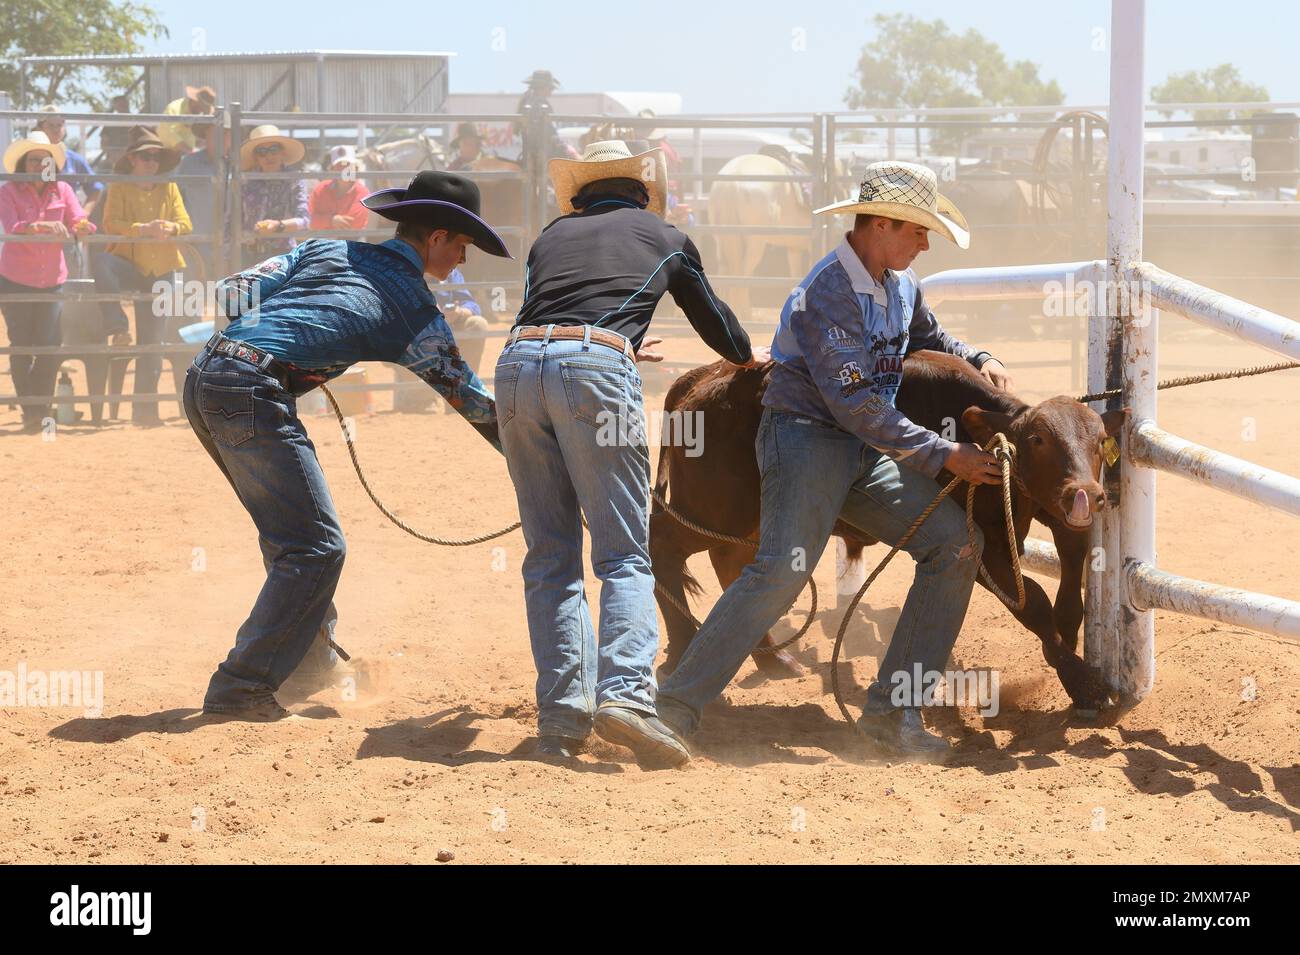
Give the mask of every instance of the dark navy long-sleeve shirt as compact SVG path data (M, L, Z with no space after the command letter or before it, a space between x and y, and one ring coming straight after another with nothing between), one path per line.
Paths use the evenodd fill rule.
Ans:
M727 305L717 296L706 280L697 250L690 238L654 214L624 201L611 199L594 203L585 210L557 218L545 228L529 252L524 301L515 324L529 326L589 324L619 333L639 347L648 329L657 301L669 292L701 337L716 353L733 362L745 364L752 356L748 335Z

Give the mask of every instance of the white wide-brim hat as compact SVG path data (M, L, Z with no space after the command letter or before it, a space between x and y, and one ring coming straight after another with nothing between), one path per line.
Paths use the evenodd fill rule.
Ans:
M270 124L263 124L252 129L247 140L241 145L240 152L241 167L243 171L251 171L256 163L254 153L258 147L272 143L279 143L283 150L285 166L291 166L302 160L305 154L305 145L299 140L283 134L277 126Z
M568 214L574 211L572 199L585 184L599 180L618 178L636 179L644 184L649 195L648 210L662 217L666 210L666 194L667 172L663 149L656 148L634 155L623 140L592 142L585 149L581 160L555 158L550 160L548 169L561 214Z
M944 236L962 249L969 248L970 234L969 225L956 205L938 192L937 177L932 169L918 164L891 160L873 163L867 167L856 199L845 200L817 209L814 213L861 214L873 215L920 224Z
M14 141L6 149L3 156L3 168L8 173L15 173L23 157L28 153L34 151L44 151L50 153L58 171L62 171L66 163L66 147L61 143L52 143L44 132L38 130L30 132L27 138Z

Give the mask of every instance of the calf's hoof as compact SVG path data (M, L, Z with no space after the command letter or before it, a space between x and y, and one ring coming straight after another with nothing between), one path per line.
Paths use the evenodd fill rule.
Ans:
M787 650L780 650L775 653L757 652L752 655L758 671L769 679L788 679L801 677L805 672L804 668Z

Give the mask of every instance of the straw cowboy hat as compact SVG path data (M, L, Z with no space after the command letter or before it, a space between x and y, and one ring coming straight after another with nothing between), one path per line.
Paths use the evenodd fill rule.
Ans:
M817 209L814 213L866 214L921 224L944 236L963 250L969 247L969 227L963 215L952 202L938 192L936 174L926 166L893 160L873 163L867 167L856 199L848 199Z
M179 153L165 145L153 128L141 125L132 127L129 134L129 145L126 151L114 164L114 172L125 175L133 172L129 157L134 154L153 150L160 154L158 174L162 174L174 168L179 163Z
M427 170L418 173L406 187L381 190L363 197L362 204L390 221L421 223L472 237L475 246L494 256L513 258L501 236L480 217L480 190L473 181L450 172Z
M51 154L57 170L62 170L66 162L66 149L62 143L56 144L51 142L48 136L43 131L33 131L24 139L15 141L6 148L3 157L3 165L6 172L11 174L16 172L25 155L33 151L44 151Z
M666 209L666 193L667 171L663 150L657 147L634 155L623 140L597 141L587 145L580 160L555 158L550 160L548 168L561 214L568 214L574 211L572 199L585 184L599 180L623 178L641 180L649 195L648 210L663 216Z
M302 142L281 133L277 125L265 124L252 129L246 142L241 145L240 152L241 170L250 172L255 166L254 152L258 147L276 143L281 146L285 156L284 165L291 166L302 160L305 154L305 147Z

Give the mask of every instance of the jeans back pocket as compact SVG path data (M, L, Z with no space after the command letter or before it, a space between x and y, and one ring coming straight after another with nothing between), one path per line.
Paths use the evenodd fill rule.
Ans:
M254 437L254 387L224 386L200 382L199 387L199 405L204 421L213 437L218 443L230 447L235 447Z
M610 415L625 416L630 414L631 393L629 386L629 374L620 362L606 362L595 359L560 360L560 369L569 409L574 418L597 428L605 424Z
M523 362L510 362L502 361L496 367L494 382L495 399L498 427L503 426L515 416L517 386Z

